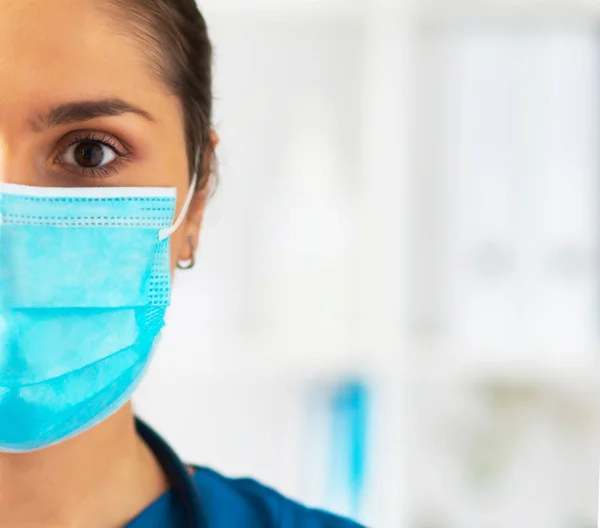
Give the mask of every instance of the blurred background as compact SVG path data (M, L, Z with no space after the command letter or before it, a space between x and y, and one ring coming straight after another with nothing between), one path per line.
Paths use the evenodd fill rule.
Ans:
M177 274L169 324L149 374L137 395L137 409L189 460L234 476L251 476L293 498L358 519L369 526L387 528L586 528L596 526L600 448L600 380L598 374L600 315L598 246L600 226L600 0L200 0L215 42L216 126L219 136L220 181L207 213L196 269Z

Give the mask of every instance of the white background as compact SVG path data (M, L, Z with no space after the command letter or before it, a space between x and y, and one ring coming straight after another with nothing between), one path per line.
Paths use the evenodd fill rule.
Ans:
M229 475L250 475L300 501L354 515L371 526L429 528L564 528L594 526L597 508L598 414L598 222L600 43L596 29L600 4L567 2L324 0L208 0L202 3L215 45L216 128L220 136L220 181L210 204L195 270L177 275L168 329L137 399L138 410L190 461L211 466ZM354 512L343 485L332 486L332 395L344 382L359 377L370 387L370 416L366 460L367 476L360 511Z

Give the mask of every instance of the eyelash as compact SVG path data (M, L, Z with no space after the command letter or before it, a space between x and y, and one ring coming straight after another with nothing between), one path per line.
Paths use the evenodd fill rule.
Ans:
M90 131L81 131L73 134L65 145L60 145L59 152L55 158L55 162L65 167L70 171L75 171L84 176L94 178L102 178L107 177L112 173L117 173L122 165L128 161L129 152L122 144L106 133ZM87 141L96 142L104 146L111 148L116 154L116 158L107 165L101 167L89 168L78 167L61 161L67 150L78 143Z

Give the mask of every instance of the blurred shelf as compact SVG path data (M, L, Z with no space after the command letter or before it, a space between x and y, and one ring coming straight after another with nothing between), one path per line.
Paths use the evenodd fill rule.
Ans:
M288 18L296 20L300 18L311 18L324 19L329 21L336 20L358 20L364 15L368 0L235 0L199 0L199 5L204 14L213 21L226 17L224 21L228 22L244 20L252 20L257 17L264 18Z
M578 23L595 24L600 18L600 0L447 0L443 2L436 0L398 0L392 1L376 0L200 0L199 4L204 13L210 18L228 16L227 20L236 20L240 17L271 16L295 18L300 17L313 17L331 20L366 20L369 13L382 13L404 15L409 12L415 13L421 21L426 23L449 24L475 22L512 22L557 23L561 24Z
M600 1L596 0L585 1L561 0L453 0L441 3L435 0L428 0L419 3L419 18L423 23L438 26L448 26L475 23L479 25L489 23L494 24L501 23L505 24L548 25L565 27L571 25L595 26L600 19Z
M491 382L507 385L531 385L570 389L591 389L600 388L600 361L560 363L549 361L545 363L541 362L516 362L502 361L454 362L446 360L436 362L430 361L416 362L409 366L407 376L414 382L433 382L456 381L466 384L487 383Z
M355 349L346 355L347 346L324 337L306 340L269 339L258 336L240 336L235 338L207 340L197 344L170 341L164 342L155 359L152 369L160 372L160 376L173 379L188 378L217 381L296 382L315 382L356 377L363 377L402 385L411 382L456 381L470 383L493 380L504 383L564 386L600 387L600 348L582 351L576 355L562 353L543 357L539 353L534 357L525 350L519 355L512 349L505 354L479 355L483 359L457 360L456 348L445 344L408 343L402 346L374 347L370 351ZM515 357L525 358L516 362ZM182 373L181 365L187 365Z
M158 353L152 368L167 377L195 377L216 380L245 380L268 381L284 380L294 382L316 381L367 376L378 378L382 376L393 377L395 373L394 369L364 359L318 356L306 359L286 358L283 349L265 350L247 345L239 348L243 353L233 353L229 347L212 347L210 354L200 355L199 350L205 347L194 348L178 346L172 347L170 351L163 350ZM178 367L182 364L190 365L185 371ZM173 361L173 354L177 354L177 360ZM190 364L193 357L195 365Z

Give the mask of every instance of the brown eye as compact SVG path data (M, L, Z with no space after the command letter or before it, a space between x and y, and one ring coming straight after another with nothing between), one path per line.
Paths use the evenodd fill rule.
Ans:
M113 161L118 157L118 153L111 147L98 141L88 140L75 143L68 148L63 157L63 162L86 169L96 168L101 167Z
M94 142L83 142L76 145L74 152L74 159L80 166L88 168L95 167L102 163L104 156L102 146Z

